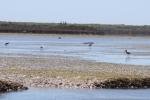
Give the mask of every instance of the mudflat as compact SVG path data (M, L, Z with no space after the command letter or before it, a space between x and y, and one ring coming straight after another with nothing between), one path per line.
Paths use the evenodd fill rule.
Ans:
M109 63L96 62L94 61L82 60L78 58L72 57L52 56L34 56L30 55L16 56L9 55L5 56L1 56L0 59L0 79L4 79L6 80L18 82L25 85L25 86L32 87L47 87L68 88L96 88L97 83L103 82L107 80L122 78L123 79L130 79L130 80L134 79L139 79L138 81L141 79L150 77L150 66L132 65L115 64Z

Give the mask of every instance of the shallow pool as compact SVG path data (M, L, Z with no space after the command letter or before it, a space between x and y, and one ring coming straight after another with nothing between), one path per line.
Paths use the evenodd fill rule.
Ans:
M148 37L140 37L110 36L93 36L67 35L52 35L42 34L44 35L36 34L0 34L0 53L3 54L21 54L42 55L52 55L71 56L78 57L82 59L92 60L101 62L118 63L126 64L145 65L150 65L149 58L150 60L150 38ZM94 45L90 47L86 44L83 44L86 42L92 42L96 43ZM130 53L131 51L131 55L126 55L124 51L126 48ZM7 42L9 42L8 46L3 45ZM57 38L61 36L62 40ZM39 48L42 46L44 48Z

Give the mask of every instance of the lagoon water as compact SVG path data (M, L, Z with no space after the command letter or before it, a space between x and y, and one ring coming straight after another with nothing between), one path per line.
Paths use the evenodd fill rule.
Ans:
M150 65L149 58L150 60L150 38L148 37L135 37L115 36L96 36L76 35L72 35L74 36L68 35L52 35L42 34L44 35L36 34L0 34L0 54L9 54L9 55L13 54L18 55L22 54L37 55L46 55L46 56L50 55L54 55L69 56L78 57L82 59L92 60L101 62L116 63L128 64L143 65ZM90 48L87 44L82 44L85 42L92 42L96 43L92 46ZM131 52L131 55L126 55L124 51L126 49ZM4 44L7 42L11 43L10 44L6 46ZM62 39L58 39L58 37L62 37ZM39 48L42 46L44 48Z
M68 56L79 57L80 59L91 60L102 62L115 63L131 64L140 65L150 65L149 58L150 60L150 38L148 37L137 37L103 36L86 36L75 35L71 36L67 35L50 35L45 34L41 35L37 34L0 34L0 56L14 56L33 55L47 56L54 55L59 55L67 57ZM149 89L141 90L143 89L137 90L114 90L102 89L98 90L82 89L78 90L72 89L56 89L46 88L48 89L42 88L43 89L36 88L32 88L26 91L9 93L4 94L0 94L0 100L150 100L150 94L149 96L150 91ZM92 46L90 48L87 44L82 44L85 42L92 42L96 43ZM125 48L126 49L131 52L131 55L126 55L124 52ZM7 42L9 42L9 44L7 45L3 45ZM61 36L62 40L57 38ZM43 48L39 47L43 46Z
M106 89L94 90L82 89L78 90L68 89L41 89L35 88L37 89L32 88L26 91L12 93L0 94L0 100L150 100L150 94L149 96L150 91L149 89L143 90L112 90Z

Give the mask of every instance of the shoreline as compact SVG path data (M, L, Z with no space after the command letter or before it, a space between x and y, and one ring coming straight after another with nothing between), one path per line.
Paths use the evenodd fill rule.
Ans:
M3 33L3 32L7 33L11 32L12 33L36 33L34 34L38 33L45 34L43 33L52 34L71 34L85 34L108 35L119 35L126 36L124 35L135 36L141 36L146 35L144 36L149 36L150 32L149 27L148 25L139 25L141 26L135 25L127 25L121 24L116 25L106 24L89 24L69 23L65 22L55 23L45 23L27 22L14 22L4 21L0 21L0 32Z
M20 84L23 84L23 86L38 88L69 88L76 89L84 88L93 89L145 89L150 88L150 77L136 76L132 76L118 75L110 73L105 73L99 72L95 73L89 72L78 72L63 70L59 70L41 69L29 69L11 68L2 68L0 69L1 71L0 76L2 80L9 81L13 81Z
M13 34L14 36L17 35L27 35L40 36L40 35L43 36L49 36L56 37L60 36L67 37L78 37L78 38L82 37L87 38L91 37L102 38L107 37L107 38L111 37L116 38L116 37L127 38L133 38L131 37L136 38L150 38L150 37L146 35L140 36L142 35L114 35L108 34L104 35L90 34L67 34L63 33L65 34L53 33L54 34L42 33L43 34L39 33L22 33L24 32L16 33L18 32L14 33L8 32L7 33L3 32L0 32L1 35L8 35Z
M124 81L124 80L128 81L128 85L131 83L137 83L134 81L138 81L139 85L144 88L148 87L149 88L150 81L148 81L147 86L144 86L145 83L141 83L141 82L145 82L145 80L149 80L150 77L150 68L147 66L128 65L118 64L103 63L91 61L82 60L75 58L69 57L67 58L58 56L44 57L35 57L31 56L23 57L10 57L4 56L6 57L0 57L0 79L6 80L13 81L17 82L29 87L44 87L65 88L92 88L90 89L99 88L106 88L108 87L107 84L115 81L117 85L119 83ZM139 86L128 86L125 88L136 88ZM107 87L101 87L100 84L103 85L107 86ZM122 88L117 86L116 86L116 88Z
M11 81L1 80L0 81L0 93L3 93L17 91L28 90L28 87L26 87L19 83Z

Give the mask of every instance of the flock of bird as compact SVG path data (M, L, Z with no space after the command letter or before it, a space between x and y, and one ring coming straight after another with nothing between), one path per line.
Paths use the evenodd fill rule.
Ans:
M86 44L90 47L95 43L93 42L85 42L82 44ZM128 52L126 49L125 52L128 56L129 54L130 56L131 52ZM10 44L11 43L7 42L4 44L6 46ZM40 45L40 49L43 49L45 47L41 46ZM58 37L58 39L62 39L62 37Z

